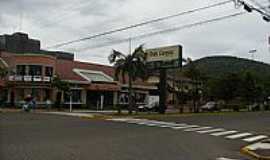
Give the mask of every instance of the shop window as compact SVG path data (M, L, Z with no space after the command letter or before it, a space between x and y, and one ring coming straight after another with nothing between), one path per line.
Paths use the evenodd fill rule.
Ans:
M72 95L72 102L75 103L81 103L82 102L81 99L81 90L73 90L71 91ZM66 92L64 96L64 100L66 103L70 102L70 97Z
M145 103L146 95L147 94L137 93L136 94L136 103Z
M45 92L44 101L49 100L51 100L51 90L49 89L45 89Z
M45 67L45 76L50 77L54 76L53 75L53 67Z
M36 101L42 101L41 96L42 98L41 94L42 90L40 89L32 89L32 94L31 94L35 100Z
M16 68L16 75L18 75L22 76L26 75L26 66L24 65L17 65Z
M119 104L127 104L128 102L128 94L126 93L121 93L119 96Z
M29 65L29 75L36 76L41 76L42 74L42 66L40 65Z

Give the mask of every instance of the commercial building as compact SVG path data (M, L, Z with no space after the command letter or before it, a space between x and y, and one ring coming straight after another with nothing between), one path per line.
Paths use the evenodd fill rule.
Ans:
M4 78L0 80L0 98L5 101L6 105L13 106L19 106L24 103L24 98L28 95L32 95L39 106L43 106L48 99L53 103L56 101L57 93L62 92L52 85L53 77L57 76L62 80L68 82L71 86L72 104L79 107L98 109L106 109L120 103L123 104L127 103L127 84L123 84L121 80L116 82L114 79L114 67L92 63L87 63L74 60L74 54L63 52L40 50L40 40L30 39L27 34L21 33L15 33L11 35L0 35L0 67L8 69L8 75ZM150 93L157 90L156 84L155 85L138 80L133 85L136 95L137 103L144 103ZM62 104L70 104L70 96L64 93L61 100Z

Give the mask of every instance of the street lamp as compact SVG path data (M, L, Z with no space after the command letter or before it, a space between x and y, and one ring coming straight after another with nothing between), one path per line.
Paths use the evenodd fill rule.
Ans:
M251 57L253 61L254 59L254 54L258 51L255 49L251 50L247 53L251 54Z

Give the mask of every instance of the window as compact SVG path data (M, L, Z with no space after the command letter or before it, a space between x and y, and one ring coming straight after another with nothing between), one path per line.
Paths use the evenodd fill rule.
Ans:
M53 67L45 67L45 76L52 77L53 75Z
M25 97L24 89L16 89L16 93L18 97L17 96L17 101L23 101Z
M26 75L26 66L24 65L17 65L16 68L16 75L18 75L22 76Z
M44 99L44 101L49 100L51 100L51 90L50 89L46 89L44 90L45 94L43 101Z
M72 92L72 102L75 103L81 103L81 90L74 90L70 91ZM69 95L65 93L64 98L64 99L66 103L70 102L70 96Z
M29 65L29 75L36 76L41 76L42 74L42 66L38 65Z

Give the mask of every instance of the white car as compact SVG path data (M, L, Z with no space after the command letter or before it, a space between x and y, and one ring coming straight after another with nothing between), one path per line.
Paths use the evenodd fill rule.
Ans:
M218 107L217 103L213 101L209 101L211 102L207 102L205 105L201 106L201 110L204 111L218 111L219 110Z
M154 102L152 103L138 106L139 111L158 111L159 102L158 104L158 102Z

